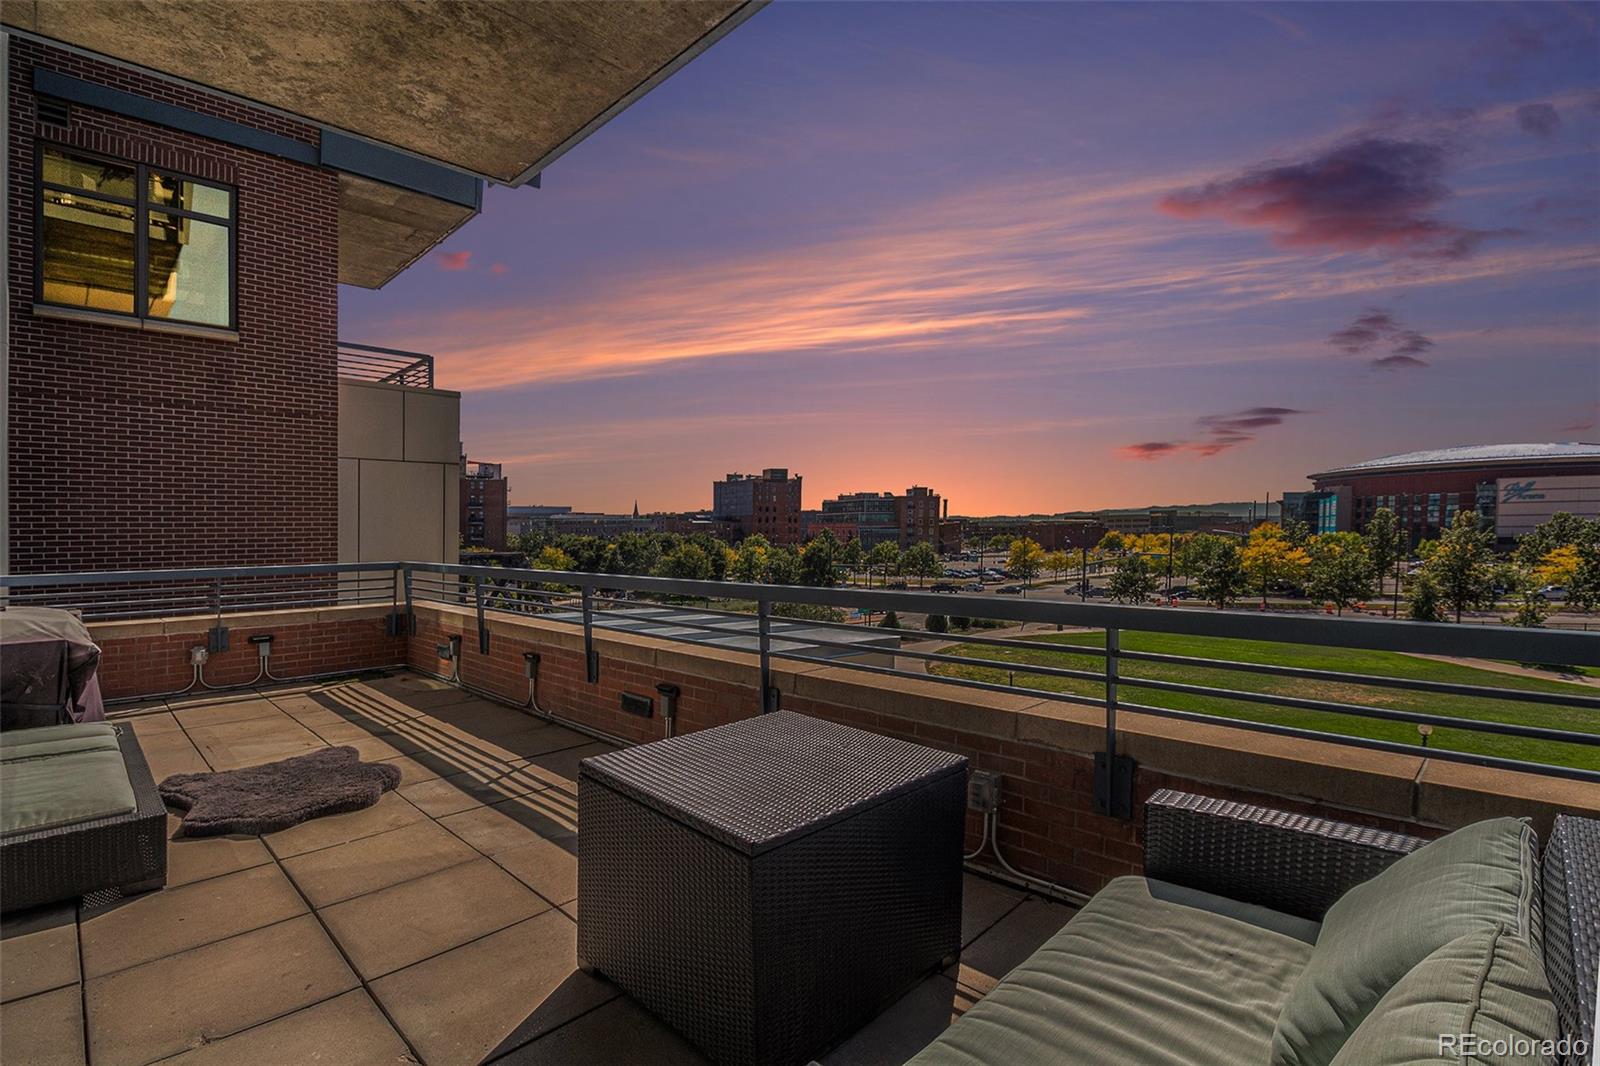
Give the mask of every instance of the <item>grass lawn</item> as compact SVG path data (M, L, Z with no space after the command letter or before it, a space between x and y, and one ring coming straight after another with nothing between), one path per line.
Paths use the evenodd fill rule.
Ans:
M1420 742L1414 724L1149 689L1132 678L1215 686L1247 691L1600 734L1600 712L1588 709L1390 689L1376 686L1261 675L1223 669L1123 660L1119 695L1128 702L1410 744ZM1596 692L1568 682L1503 674L1390 652L1153 633L1123 633L1122 650L1161 653L1522 690L1590 696ZM1075 646L1104 647L1103 632L1068 632L1029 637L1039 648L1007 648L968 644L948 649L949 654L1016 663L1014 686L1104 698L1101 683L1025 673L1027 664L1099 671L1103 659L1070 650ZM1429 746L1546 763L1600 769L1600 747L1494 735L1463 729L1440 729L1429 738ZM1006 684L1009 669L948 663L929 663L930 673Z

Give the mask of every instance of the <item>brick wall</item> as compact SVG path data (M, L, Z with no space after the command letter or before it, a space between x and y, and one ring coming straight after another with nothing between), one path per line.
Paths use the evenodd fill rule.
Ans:
M1124 713L1119 747L1136 752L1135 821L1106 818L1092 812L1092 757L1103 727L1093 709L1030 705L1023 697L955 689L927 679L879 677L829 666L777 666L774 672L784 708L961 753L974 767L1004 774L998 840L1009 862L1022 871L1085 892L1097 891L1109 878L1143 869L1143 804L1156 789L1172 788L1425 836L1484 817L1528 814L1543 835L1556 810L1600 816L1600 792L1583 783L1240 732L1221 724L1196 726ZM658 683L680 687L675 731L690 732L751 716L758 706L755 656L629 635L599 633L600 681L586 681L581 633L569 625L491 616L489 654L480 653L472 610L419 605L416 635L408 639L385 636L385 606L363 606L230 616L232 650L211 657L205 676L211 685L245 684L257 676L256 652L247 639L255 633L274 633L273 673L285 678L406 663L420 672L445 672L436 648L453 634L462 637L461 678L470 686L519 704L529 696L523 653L539 654L538 704L545 712L632 743L658 739L665 734ZM100 671L107 699L170 691L189 684L188 649L204 641L210 618L98 623L90 628L104 652ZM656 715L644 719L619 710L624 691L655 699ZM981 821L968 814L967 850L979 845ZM1159 758L1148 742L1163 744Z
M1165 743L1164 766L1142 760L1135 777L1135 821L1099 816L1092 811L1093 752L1104 733L1096 710L1058 706L1026 711L1023 698L961 690L918 679L883 678L840 668L774 666L784 708L965 754L973 766L1005 775L998 839L1008 861L1022 871L1091 894L1113 877L1143 870L1143 804L1157 789L1171 788L1431 837L1453 826L1494 814L1529 814L1544 833L1556 808L1600 810L1600 793L1581 796L1551 779L1430 762L1450 773L1494 775L1466 786L1458 776L1425 803L1416 790L1424 766L1383 767L1390 756L1314 742L1280 740L1204 724L1255 766L1250 771L1217 755L1216 738L1195 737L1191 726L1148 718L1145 725ZM409 646L409 665L432 674L447 670L436 649L451 633L462 636L461 677L471 686L520 703L528 694L523 652L540 654L538 700L543 711L634 743L665 735L656 684L666 682L682 688L675 731L683 733L747 717L759 707L754 656L633 636L599 633L600 681L586 682L581 636L572 626L490 617L490 654L480 655L472 611L419 606L418 629ZM624 690L656 698L656 717L640 718L621 712L618 699ZM1017 722L1024 720L1065 729L1022 740ZM982 822L969 812L966 848L977 848ZM1128 734L1118 744L1132 748L1140 738ZM1145 718L1125 713L1118 723Z
M322 170L74 104L70 128L38 125L31 79L37 65L314 144L316 129L191 89L12 37L9 98L10 405L10 568L16 573L183 566L303 563L335 559L337 552L337 176ZM34 316L35 145L42 139L237 186L237 343Z
M271 670L275 677L290 679L337 671L370 669L397 665L405 660L404 638L386 635L387 606L364 606L262 613L227 617L230 650L212 654L204 667L205 683L218 687L247 684L257 677L259 670L258 650L249 637L264 634L273 635ZM90 631L103 652L98 672L104 699L118 699L172 692L188 687L193 677L189 649L204 644L213 618L190 618L179 620L91 623Z

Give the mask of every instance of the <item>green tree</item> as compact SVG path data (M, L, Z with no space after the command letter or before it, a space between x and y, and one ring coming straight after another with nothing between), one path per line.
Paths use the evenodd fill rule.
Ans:
M1477 607L1493 605L1493 531L1481 528L1477 512L1459 512L1449 528L1444 531L1423 565L1423 570L1436 584L1442 605L1453 614L1456 622L1460 621L1463 612Z
M616 560L619 573L641 575L654 573L661 556L661 542L657 536L647 533L629 532L619 536L616 541Z
M970 618L963 616L953 616L949 619L951 628L960 631L968 631L971 627L972 623Z
M1436 581L1425 570L1412 577L1407 601L1409 618L1414 621L1433 622L1442 621L1440 592Z
M1568 587L1570 606L1586 611L1592 611L1600 607L1600 537L1579 545L1578 563Z
M1510 625L1533 628L1543 626L1547 613L1547 607L1543 598L1539 595L1537 582L1523 580L1516 590L1513 613L1504 619Z
M1024 596L1031 581L1036 578L1043 569L1045 554L1039 544L1031 539L1023 538L1011 542L1007 566L1009 573L1023 582Z
M1125 603L1140 603L1147 599L1156 587L1156 580L1143 556L1131 555L1120 559L1108 583L1108 592L1113 599Z
M1212 536L1216 543L1207 550L1193 575L1194 588L1200 596L1220 609L1225 608L1247 590L1247 578L1238 546L1229 538Z
M1372 590L1372 569L1366 543L1360 535L1349 532L1322 534L1311 540L1309 549L1310 561L1307 585L1309 594L1314 598L1333 604L1339 614L1347 607L1368 597Z
M918 588L922 587L926 578L936 578L943 575L943 567L933 546L926 542L919 542L909 547L900 558L899 568L902 574L918 577Z
M799 557L799 583L813 587L833 587L837 582L837 556L840 546L832 531L825 530L809 541L802 550Z
M767 570L768 558L772 549L769 541L762 534L754 534L744 538L735 549L735 558L728 572L732 579L740 582L753 583L762 581Z
M776 585L794 585L800 582L800 561L795 552L787 547L775 547L767 555L765 578L769 583Z
M851 538L843 543L836 555L836 560L847 572L853 578L863 566L865 554L859 539Z
M1564 545L1600 544L1600 519L1586 520L1565 512L1557 512L1548 520L1521 537L1514 552L1514 558L1524 570L1531 571L1540 565L1551 551Z
M662 557L658 565L658 575L664 577L691 580L709 580L712 576L712 562L703 548L696 544L686 542L680 544L671 551Z
M925 628L928 632L941 633L946 633L949 628L949 621L945 615L939 614L931 614L926 617Z
M883 575L886 585L888 576L897 569L900 559L900 551L895 543L888 541L880 541L867 553L866 561L869 588L873 571L876 570Z
M897 629L901 626L895 611L891 610L886 613L879 626L883 628Z
M1378 592L1382 594L1384 580L1390 576L1400 555L1400 531L1396 515L1388 508L1378 508L1368 521L1364 537L1366 541L1368 556L1376 579Z
M1096 547L1096 552L1102 555L1121 555L1127 550L1125 538L1122 533L1113 530L1107 532L1101 539Z

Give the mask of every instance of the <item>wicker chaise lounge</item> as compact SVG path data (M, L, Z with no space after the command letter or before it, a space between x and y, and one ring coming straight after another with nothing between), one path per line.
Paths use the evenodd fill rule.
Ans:
M1509 817L1477 823L1433 841L1165 790L1153 796L1146 807L1146 876L1116 878L1055 935L912 1061L913 1066L1008 1066L1015 1063L1164 1066L1381 1066L1465 1062L1485 1066L1591 1063L1600 941L1600 822L1559 816L1541 854L1529 824Z
M8 912L112 889L127 894L163 887L166 877L166 812L143 754L129 727L96 722L0 732L0 908Z

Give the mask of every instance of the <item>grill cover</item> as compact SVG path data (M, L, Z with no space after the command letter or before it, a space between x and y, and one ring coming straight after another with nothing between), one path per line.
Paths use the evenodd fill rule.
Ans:
M18 607L0 611L0 730L90 721L103 721L105 717L97 675L100 652L80 618L62 609Z

